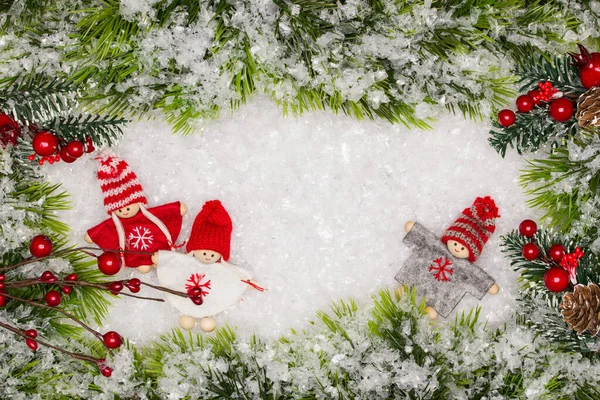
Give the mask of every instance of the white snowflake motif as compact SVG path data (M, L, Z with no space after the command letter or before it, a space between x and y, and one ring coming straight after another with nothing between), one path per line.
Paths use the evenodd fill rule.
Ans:
M153 242L153 237L152 233L149 229L144 227L139 226L134 228L133 228L129 235L128 239L130 246L136 249L141 250L147 250Z

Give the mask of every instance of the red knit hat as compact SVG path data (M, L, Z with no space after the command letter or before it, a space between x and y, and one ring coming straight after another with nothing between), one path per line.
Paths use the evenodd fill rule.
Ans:
M495 230L495 219L500 217L494 201L491 197L487 196L485 198L477 197L472 206L463 210L462 214L444 233L441 241L445 244L450 240L454 240L460 243L469 250L469 261L474 262L480 255L483 247Z
M193 224L189 240L186 249L188 253L194 250L209 250L217 252L222 256L224 261L228 261L230 254L230 246L232 227L232 221L229 215L219 200L212 200L206 202L197 216Z
M119 209L127 206L133 203L138 203L147 204L147 201L136 175L125 161L115 156L102 156L94 158L98 164L98 170L97 174L104 197L104 206L109 214Z

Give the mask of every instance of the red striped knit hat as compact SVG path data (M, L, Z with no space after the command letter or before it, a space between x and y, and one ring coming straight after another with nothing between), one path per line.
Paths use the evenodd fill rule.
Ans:
M469 261L474 263L480 255L483 247L495 230L495 219L500 217L498 210L494 201L491 197L487 196L485 198L477 197L471 207L464 209L460 217L443 233L442 241L445 245L449 240L454 240L460 243L469 250Z
M194 250L209 250L217 252L221 255L224 261L228 260L230 256L230 245L232 229L232 221L229 215L219 200L212 200L206 202L197 216L193 224L189 240L186 249L188 253Z
M147 201L136 175L125 161L115 156L105 156L107 155L94 158L98 163L98 170L97 174L104 197L104 204L106 209L109 214L119 209L127 206L133 203L138 203L147 204Z

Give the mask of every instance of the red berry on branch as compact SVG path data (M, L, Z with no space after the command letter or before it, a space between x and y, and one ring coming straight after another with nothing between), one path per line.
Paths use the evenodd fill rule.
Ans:
M113 331L109 331L103 335L103 339L106 346L110 349L115 349L121 346L122 342L122 338L121 337L117 332Z
M498 121L500 125L506 128L511 126L515 123L516 119L515 113L511 110L506 109L499 111L498 117Z
M59 292L55 290L51 290L47 292L45 296L45 300L48 306L53 307L55 307L59 305L61 301L61 296Z
M4 282L0 282L0 292L1 294L4 290L5 285Z
M5 147L11 144L16 147L18 139L21 135L21 129L20 125L9 116L7 114L1 113L0 116L0 147Z
M111 282L108 286L108 288L111 292L112 294L116 295L123 289L123 285L122 282L116 281L115 282Z
M33 139L33 148L36 153L41 156L49 156L55 153L58 148L58 140L56 136L51 133L46 131L43 131L36 134Z
M198 305L202 305L203 303L203 298L201 297L190 297L190 298L194 304Z
M34 154L32 154L28 156L29 161L34 161L36 155Z
M534 243L528 243L524 245L522 250L522 254L524 258L530 261L537 259L539 255L539 247Z
M138 293L140 290L141 281L137 278L132 278L125 282L125 286L133 293Z
M28 339L25 339L27 345L30 349L34 351L37 350L38 346L37 342L35 340L27 338Z
M558 263L559 262L560 262L566 251L564 246L560 244L555 244L550 247L548 254L553 261Z
M567 271L560 267L553 267L548 269L544 275L544 284L549 291L554 292L559 292L563 291L568 287L569 283L569 276Z
M574 107L572 102L565 98L560 98L555 100L550 103L549 110L549 115L555 120L559 122L565 122L569 120L573 117L574 113Z
M4 282L6 280L6 276L4 274L0 274L0 282Z
M71 163L75 161L77 159L73 157L72 157L68 154L67 147L62 147L60 151L60 155L63 161L67 163Z
M530 91L529 90L528 94L532 99L535 105L539 105L543 103L542 102L541 97L540 98L541 92L538 90L535 89Z
M202 293L200 288L198 287L192 287L194 288L190 288L187 292L190 297L194 297L201 296Z
M517 98L516 103L517 108L520 112L527 113L531 111L534 107L535 105L534 101L532 97L528 95L522 95Z
M57 280L56 276L50 271L44 271L38 280L45 282L53 282Z
M30 245L30 251L33 257L39 258L49 256L52 252L52 242L48 236L42 235L37 235L31 240Z
M141 282L140 279L136 278L131 278L133 279L129 279L128 282L129 284L136 287L140 287L141 286Z
M101 272L107 275L114 275L120 271L121 267L121 257L117 253L113 252L106 252L102 254L97 258L99 268Z
M8 302L8 298L5 296L0 294L0 307L5 307Z
M68 143L66 147L68 155L73 158L77 158L81 157L84 153L84 146L82 142L76 140Z
M527 219L527 220L522 221L519 226L519 231L522 236L529 238L533 237L537 231L537 224L532 220Z
M90 136L86 136L86 147L85 151L86 153L90 153L94 151L95 149L92 140Z
M579 75L583 86L587 89L596 86L600 86L600 53L596 52L590 53L583 45L579 44L578 45L581 54L573 53L568 53L574 60L579 70Z
M110 367L106 366L102 368L101 367L100 371L103 376L107 377L111 377L113 371Z
M30 329L25 332L25 333L28 337L33 338L35 339L37 336L37 331L34 329Z
M66 282L67 281L76 281L78 278L77 274L71 274L65 277Z
M69 294L72 292L72 288L69 286L65 286L60 288L63 293L68 295Z

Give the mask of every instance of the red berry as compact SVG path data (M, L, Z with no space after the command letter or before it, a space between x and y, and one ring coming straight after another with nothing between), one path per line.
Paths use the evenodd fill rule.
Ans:
M100 371L102 375L106 377L110 377L111 376L113 371L110 367L106 366L100 370Z
M560 262L562 258L566 251L564 246L560 244L555 244L550 247L550 248L548 252L551 259L555 262Z
M516 101L516 105L519 111L524 113L528 113L529 112L533 109L535 105L534 101L532 97L528 95L522 95L518 97Z
M519 231L521 235L526 237L529 238L533 237L537 231L537 227L536 223L532 220L527 219L527 220L522 221L519 226Z
M25 333L28 337L32 338L36 338L37 336L37 331L34 329L30 329L25 332Z
M579 44L578 45L581 54L573 53L568 53L574 60L579 69L579 75L583 86L587 89L596 86L600 86L600 53L596 52L590 53L583 45Z
M52 242L48 236L42 235L37 235L31 240L30 247L30 252L34 257L39 258L49 256L52 252Z
M109 331L103 335L103 339L106 346L110 349L115 349L121 346L122 342L122 338L121 337L117 332L113 331Z
M538 90L534 89L534 90L529 91L528 94L532 99L535 105L539 105L542 103L541 96L540 98L541 92Z
M45 282L53 282L57 280L56 276L50 271L44 271L40 277L39 280Z
M86 139L86 147L85 151L86 153L90 153L94 151L95 149L94 145L93 144L92 140L90 136L87 136Z
M66 147L68 155L73 158L77 158L81 157L84 153L84 146L82 142L76 140L69 143L68 143Z
M71 274L65 277L66 282L67 281L76 281L78 278L77 274Z
M61 296L59 292L55 290L49 290L45 296L45 300L49 307L55 307L59 305L61 301Z
M107 275L114 275L120 271L121 267L121 258L117 253L113 252L106 252L98 256L97 262L98 260L98 266L101 272Z
M129 279L128 282L131 286L138 287L142 286L141 285L141 283L140 279L136 278L131 278L133 279Z
M58 147L58 140L56 136L51 133L46 131L43 131L36 134L33 139L33 148L36 153L41 156L47 156L51 155L57 151Z
M65 294L70 294L72 292L72 288L69 286L65 286L61 288L61 291Z
M27 345L34 351L37 350L38 346L37 342L34 340L29 338L25 340Z
M28 156L28 160L30 161L34 161L35 160L35 156L37 155L34 154L32 154Z
M67 163L71 163L75 161L77 159L75 158L70 156L68 153L67 147L62 147L60 151L60 155L63 161Z
M190 298L194 304L198 305L202 305L203 304L203 300L202 297L190 297Z
M553 267L548 269L544 275L544 283L547 289L552 292L559 292L563 291L568 287L569 283L569 276L566 270L560 267Z
M123 289L123 285L122 282L116 281L115 282L111 282L108 286L108 288L111 292L112 294L116 295Z
M551 102L549 108L549 115L554 119L559 122L565 122L569 120L573 117L574 113L574 107L572 102L565 98L560 98Z
M4 282L6 278L4 274L0 274L0 282Z
M0 307L4 307L7 303L8 302L8 298L6 296L2 295L0 295Z
M534 243L528 243L524 245L522 250L522 254L524 258L530 261L537 259L539 255L539 247Z
M512 110L504 109L499 112L498 117L498 121L500 125L506 128L509 127L515 123L516 118L515 114Z
M194 288L190 288L187 292L190 297L196 297L201 295L202 294L201 289L197 287L192 287Z

